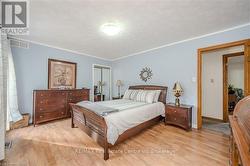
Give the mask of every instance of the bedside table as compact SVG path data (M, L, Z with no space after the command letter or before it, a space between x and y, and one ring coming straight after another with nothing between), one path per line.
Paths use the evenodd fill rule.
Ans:
M192 129L192 107L194 106L187 105L183 105L177 106L173 103L169 103L165 105L165 125L168 124L172 124L183 128L187 130L187 131Z
M122 99L123 95L120 97L116 96L118 97L112 97L112 100Z

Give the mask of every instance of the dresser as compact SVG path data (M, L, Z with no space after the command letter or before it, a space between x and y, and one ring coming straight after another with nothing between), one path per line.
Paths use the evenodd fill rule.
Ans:
M94 100L95 102L100 101L105 101L105 95L97 94L94 95Z
M65 118L67 118L71 116L70 108L69 103L76 103L85 100L89 100L89 89L75 89L73 90L34 90L33 93L33 122L34 126L40 123L47 122L53 120Z
M188 105L183 105L177 106L173 103L169 103L165 105L165 125L168 124L170 124L178 126L183 128L187 130L187 131L192 129L192 106Z

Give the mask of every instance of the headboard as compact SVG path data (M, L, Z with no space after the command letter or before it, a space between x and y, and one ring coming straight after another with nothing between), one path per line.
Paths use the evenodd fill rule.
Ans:
M134 86L129 86L129 89L134 89L149 90L161 90L161 91L158 101L160 102L164 102L162 103L166 104L166 100L167 90L168 88L164 86L148 85L136 85Z

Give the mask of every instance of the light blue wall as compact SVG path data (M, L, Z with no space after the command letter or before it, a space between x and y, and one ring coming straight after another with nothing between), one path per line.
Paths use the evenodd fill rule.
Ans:
M32 113L32 91L35 89L47 89L48 67L47 68L48 58L60 59L77 63L77 88L88 87L86 88L91 88L92 82L92 64L112 65L113 95L117 97L117 89L114 82L119 79L123 81L122 94L129 85L146 84L139 79L139 74L142 68L148 66L153 70L153 78L146 83L149 84L168 86L169 88L167 100L173 102L174 98L171 90L175 81L180 81L183 87L185 92L181 99L181 103L191 104L195 106L193 114L193 124L196 125L197 86L197 82L192 82L192 77L197 77L197 49L200 48L218 44L250 38L250 26L245 27L221 33L166 47L140 54L134 56L111 62L60 50L44 46L30 43L29 49L25 49L13 47L12 49L16 72L19 108L22 113Z
M95 58L90 57L69 52L32 43L29 44L29 49L27 49L12 47L12 50L15 67L17 83L18 98L19 108L22 113L28 113L32 114L32 91L35 89L48 89L48 59L50 58L68 61L77 63L77 88L83 88L81 87L91 88L92 84L92 64L111 65L109 61L106 61Z
M153 72L153 78L146 83L151 84L167 86L169 87L168 96L167 98L168 102L173 102L174 98L173 94L171 90L175 81L180 81L180 82L184 89L184 94L181 98L181 102L184 103L194 105L193 118L193 124L195 128L196 122L197 90L197 82L192 82L192 77L197 77L197 49L200 48L218 44L240 40L250 38L250 25L245 27L236 29L202 38L193 40L170 46L151 51L134 56L129 57L119 60L113 61L112 65L113 71L113 78L114 82L119 79L123 81L124 85L122 88L122 93L127 89L129 85L146 84L139 79L139 74L142 68L147 66L151 68ZM114 83L113 90L114 95L117 95L117 89Z

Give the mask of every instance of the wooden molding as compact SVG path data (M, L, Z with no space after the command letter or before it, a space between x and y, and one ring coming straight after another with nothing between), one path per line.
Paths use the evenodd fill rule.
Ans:
M223 121L227 122L228 120L228 65L227 67L228 61L228 57L230 56L224 55L223 55L222 59L223 57Z
M228 54L224 54L223 56L229 58L230 57L243 56L244 55L244 51L240 52L237 52Z
M208 47L200 48L199 47L198 51L203 52L211 51L225 48L237 46L241 45L245 45L246 43L250 41L250 39L246 39L244 40L243 40L232 42L221 44Z
M222 58L223 58L223 97L224 95L223 100L223 120L224 122L228 122L229 118L228 120L228 65L227 67L228 62L228 58L232 57L243 56L244 56L244 52L235 52L237 53L224 54Z
M245 64L244 70L245 80L244 84L245 82L244 91L245 95L250 95L250 84L249 86L250 82L250 40L248 40L245 44L244 52L245 58L245 62L244 66Z
M245 62L245 86L246 94L250 94L250 93L248 89L250 81L250 77L248 73L250 72L250 64L246 63L248 62L247 60L250 55L250 39L244 39L246 40L242 40L228 43L222 44L217 45L203 48L199 48L197 51L198 59L197 57L198 62L197 66L198 70L197 71L197 94L198 98L197 105L197 128L200 129L202 128L202 78L202 53L210 51L223 49L225 48L243 45L245 47L244 50Z

